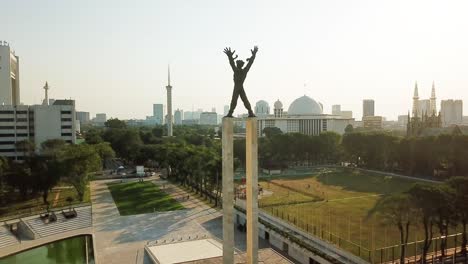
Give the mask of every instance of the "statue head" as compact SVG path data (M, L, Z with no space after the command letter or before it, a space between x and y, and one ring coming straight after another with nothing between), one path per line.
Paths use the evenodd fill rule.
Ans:
M242 69L242 68L244 65L244 61L242 60L237 60L236 63L236 65L238 69Z

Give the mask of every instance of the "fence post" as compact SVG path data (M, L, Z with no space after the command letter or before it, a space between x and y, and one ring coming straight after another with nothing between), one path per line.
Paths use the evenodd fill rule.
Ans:
M383 248L381 248L380 252L381 250L380 255L380 263L383 263Z

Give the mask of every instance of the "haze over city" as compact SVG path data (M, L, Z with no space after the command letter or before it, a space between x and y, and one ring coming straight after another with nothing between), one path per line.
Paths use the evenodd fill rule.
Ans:
M0 36L9 42L21 59L22 102L26 104L40 103L43 98L43 83L49 81L51 98L71 98L76 100L78 110L107 113L109 117L127 118L143 118L152 113L152 104L166 102L167 64L171 65L173 92L173 108L210 110L214 106L220 114L232 91L232 74L222 49L227 46L235 48L241 59L247 58L253 45L258 45L261 50L245 85L246 91L252 103L262 99L272 104L279 98L287 106L296 98L305 94L322 103L326 113L331 113L331 104L341 104L343 109L352 110L356 118L362 117L362 100L368 98L376 100L376 114L393 119L411 109L414 82L418 81L420 97L429 98L432 81L436 84L438 105L441 99L467 99L468 37L464 34L468 25L465 12L468 7L467 1L392 1L383 3L372 1L298 1L293 5L278 1L237 1L230 5L216 1L140 1L136 3L128 1L62 1L16 1L2 3L2 20L9 24L0 28Z

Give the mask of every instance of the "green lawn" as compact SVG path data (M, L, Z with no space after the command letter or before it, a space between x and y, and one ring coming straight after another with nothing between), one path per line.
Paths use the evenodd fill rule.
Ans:
M284 219L321 237L323 232L323 238L337 244L340 243L341 247L358 255L359 251L357 245L362 245L363 248L372 249L398 244L399 234L395 226L387 225L378 217L369 215L369 211L384 194L407 191L416 180L384 176L380 174L364 172L351 169L331 168L313 169L308 176L273 178L269 181L264 180L260 181L260 185L272 194L259 199L259 205L264 211ZM413 226L410 235L410 241L423 239L423 233L420 227ZM368 252L361 250L361 255L365 260L368 256Z
M116 183L108 184L108 187L111 193L115 203L121 215L131 215L155 212L179 210L184 208L181 204L162 191L154 184L150 182L131 182L129 183Z

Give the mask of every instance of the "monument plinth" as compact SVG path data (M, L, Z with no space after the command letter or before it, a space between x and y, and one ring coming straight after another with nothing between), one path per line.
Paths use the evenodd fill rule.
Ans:
M222 142L223 194L223 264L230 264L234 263L234 205L234 177L233 136L233 125L234 121L246 121L246 208L247 237L246 246L247 263L253 264L258 262L258 172L257 117L235 119L235 118L223 117L222 138Z

